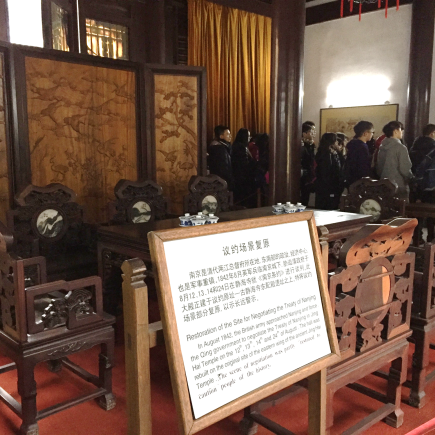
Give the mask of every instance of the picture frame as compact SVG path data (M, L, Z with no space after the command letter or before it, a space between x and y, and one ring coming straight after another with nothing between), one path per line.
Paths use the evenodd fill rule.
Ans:
M340 132L345 134L351 140L355 134L353 128L360 120L365 120L373 123L375 132L374 137L375 139L383 134L382 129L388 122L398 120L399 108L399 104L385 104L383 105L359 106L353 107L331 108L325 108L320 110L320 135L319 139L327 132L331 132L336 133Z

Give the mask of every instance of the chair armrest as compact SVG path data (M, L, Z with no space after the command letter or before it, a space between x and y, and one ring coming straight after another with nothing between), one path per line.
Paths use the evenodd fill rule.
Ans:
M27 328L29 334L34 334L63 325L68 329L73 329L103 320L102 297L102 288L101 279L97 276L90 277L67 282L68 281L57 281L26 288L25 293L26 298ZM36 322L35 300L39 299L45 294L51 301L47 303L44 312L44 320L40 322Z

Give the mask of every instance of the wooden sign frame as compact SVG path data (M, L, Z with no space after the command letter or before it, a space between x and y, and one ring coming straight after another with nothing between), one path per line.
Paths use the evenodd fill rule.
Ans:
M340 355L326 279L322 266L322 256L313 211L244 220L225 223L210 225L150 232L148 236L153 266L157 283L158 296L174 396L179 422L180 434L189 435L196 433L229 416L303 379L320 372L329 366L339 361ZM313 362L291 372L197 419L194 418L182 354L175 313L164 247L165 242L250 229L297 222L307 221L310 235L324 316L331 353ZM310 409L315 407L322 408L320 391L325 386L319 385L318 401L310 400Z

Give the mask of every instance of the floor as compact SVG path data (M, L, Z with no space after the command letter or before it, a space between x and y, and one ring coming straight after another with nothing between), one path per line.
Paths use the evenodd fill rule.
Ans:
M104 411L93 401L72 408L40 421L40 435L119 435L127 433L124 349L123 344L116 344L116 364L113 375L113 390L118 399L116 408L108 412ZM153 406L153 434L171 435L178 433L176 415L171 389L168 366L164 347L151 349L152 402ZM82 381L66 371L60 374L49 373L42 363L38 368L36 376L38 387L38 407L42 408L54 403L58 400L64 400L80 391ZM335 424L331 435L340 433L359 419L364 417L367 411L378 407L376 402L348 389L341 389L334 398ZM406 395L408 390L404 389L402 408L405 414L404 424L398 430L381 423L376 424L365 434L403 435L435 417L435 382L427 388L428 398L426 406L421 410L406 405ZM306 434L308 422L307 415L307 393L302 394L264 412L265 415L298 434ZM239 412L199 433L205 435L222 435L239 434L238 423L243 415ZM18 434L20 420L5 405L0 403L0 435ZM90 370L96 370L97 364L98 349L94 348L74 358ZM15 371L1 375L1 386L17 397ZM384 381L378 378L369 377L366 382L372 385L380 386ZM265 428L259 428L258 435L271 434ZM7 361L0 358L0 364ZM435 368L435 354L433 360Z

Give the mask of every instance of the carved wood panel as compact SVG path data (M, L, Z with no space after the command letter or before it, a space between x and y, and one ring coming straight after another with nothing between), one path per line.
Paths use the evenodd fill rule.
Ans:
M6 116L5 112L6 108L5 93L5 89L4 58L3 53L0 52L0 220L5 222L6 218L6 212L9 208L9 178L8 171L7 148L6 123Z
M32 179L33 184L43 186L55 182L62 183L76 192L78 202L86 207L88 220L92 222L107 222L106 209L108 202L114 199L114 187L121 178L137 180L136 96L136 79L135 72L31 57L25 57L26 73L27 102Z
M154 105L155 123L156 165L156 182L163 187L163 192L165 196L170 198L170 212L182 214L183 210L183 198L188 192L188 182L191 176L198 174L198 140L199 136L198 127L198 79L194 76L188 76L165 74L155 74L154 78L155 88Z
M345 269L339 269L329 277L329 285L332 308L335 313L335 323L342 359L346 359L359 352L364 352L410 328L411 303L413 286L415 256L412 252L389 257L379 257L365 264L349 266Z

